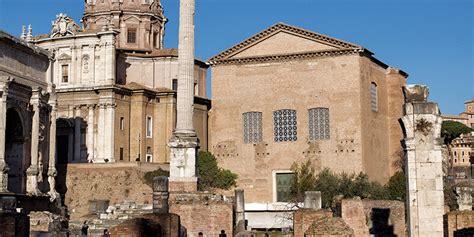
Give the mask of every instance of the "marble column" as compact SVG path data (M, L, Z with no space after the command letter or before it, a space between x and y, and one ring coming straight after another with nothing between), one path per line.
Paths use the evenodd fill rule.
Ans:
M194 133L193 122L194 87L194 24L195 0L180 0L180 11L178 57L178 80L177 103L177 124L175 133L185 133L190 134Z
M179 37L178 56L178 80L177 103L177 121L176 128L168 144L170 148L170 171L169 188L171 192L193 192L197 190L196 162L197 152L199 144L193 125L194 83L194 20L195 0L180 0L180 7Z
M27 176L27 193L30 195L38 195L40 192L38 188L38 181L37 177L39 172L38 167L39 145L39 141L40 111L40 103L41 89L34 89L33 94L31 98L30 103L33 109L32 127L31 136L31 160L30 165L26 172Z
M441 127L442 121L437 103L427 102L428 88L425 86L414 85L416 86L407 86L404 93L406 101L404 108L405 115L401 118L405 129L405 137L404 141L405 145L407 186L407 202L408 234L412 237L430 236L434 237L438 236L443 237L443 231L444 200L443 187L442 155L441 148L442 141L441 137Z
M81 134L81 113L81 108L82 107L79 106L75 107L75 111L74 122L75 120L74 127L74 161L76 162L80 162L81 160L81 141L82 143Z
M91 162L93 160L94 154L94 111L95 105L88 105L88 112L87 131L87 145L86 143L87 147L88 157L87 155L88 162Z
M51 92L50 98L51 112L50 116L49 141L49 153L48 176L48 181L50 189L48 193L52 201L59 198L59 193L55 190L56 182L57 171L56 166L56 122L57 118L56 97L53 93L55 92Z
M9 169L5 159L5 154L6 122L7 106L7 102L9 82L5 82L0 85L1 100L0 109L0 193L8 192L8 173Z
M98 159L94 160L94 163L98 162L100 163L104 162L104 157L105 137L105 104L99 104L98 107L99 107L98 122L98 134L97 141L98 139L97 149L98 147L97 154L97 158Z

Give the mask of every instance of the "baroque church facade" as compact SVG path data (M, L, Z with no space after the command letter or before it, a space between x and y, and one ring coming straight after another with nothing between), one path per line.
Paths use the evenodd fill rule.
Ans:
M301 163L309 159L317 172L326 168L338 173L366 173L370 179L384 183L400 168L396 165L402 154L401 142L403 135L399 120L403 116L402 107L404 100L403 89L408 75L404 72L389 66L375 58L372 52L358 45L282 23L278 23L266 29L209 59L212 71L213 108L210 112L210 148L222 166L238 174L238 187L245 189L246 203L277 203L286 202L292 175L291 167L294 162ZM265 207L247 206L259 211ZM249 225L257 223L250 221Z
M58 102L57 143L58 164L70 163L139 162L169 163L169 149L167 145L176 123L177 60L177 49L167 49L163 48L164 26L166 22L161 5L159 0L122 1L87 0L85 4L85 11L82 19L83 27L81 27L65 14L57 15L50 34L33 37L29 40L36 45L50 52L54 57L51 69L51 83L55 83ZM210 101L206 97L206 72L208 67L203 61L195 60L194 101L194 125L203 150L207 150L207 113L210 108Z

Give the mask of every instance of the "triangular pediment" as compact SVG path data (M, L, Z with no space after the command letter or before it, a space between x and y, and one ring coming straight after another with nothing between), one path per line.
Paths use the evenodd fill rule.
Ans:
M312 52L321 52L356 49L362 49L362 47L354 44L314 32L281 23L277 23L263 31L218 54L210 59L209 61L226 60L257 57L283 55L298 54Z

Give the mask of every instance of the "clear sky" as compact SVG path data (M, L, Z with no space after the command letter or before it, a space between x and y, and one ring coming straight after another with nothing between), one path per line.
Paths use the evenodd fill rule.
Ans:
M427 84L430 88L430 100L438 102L443 113L456 114L464 110L464 102L474 98L474 0L285 0L196 0L196 57L205 60L277 22L282 22L311 30L360 45L374 52L376 57L387 64L401 69L409 74L408 84ZM64 12L79 22L83 11L84 0L0 0L0 29L19 37L22 25L32 24L34 34L48 33L56 14ZM161 0L166 16L169 20L166 26L165 47L177 47L177 37L179 0Z

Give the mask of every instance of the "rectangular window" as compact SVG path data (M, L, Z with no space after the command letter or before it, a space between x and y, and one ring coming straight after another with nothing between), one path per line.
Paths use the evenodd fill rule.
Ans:
M309 114L309 140L314 140L329 139L330 137L330 128L329 123L330 125L329 116L329 109L327 108L311 108L313 109L309 109L308 116Z
M371 107L371 110L375 112L377 112L378 108L377 93L377 85L375 83L371 83L370 88Z
M158 48L159 44L158 46L158 33L155 32L153 35L154 48Z
M62 80L61 82L64 83L68 83L69 79L68 74L69 76L69 65L67 64L63 65L61 65L62 77L61 76Z
M276 142L297 141L297 121L296 110L287 109L278 110L273 112L274 124L274 141Z
M172 90L177 91L178 87L178 80L176 79L172 79Z
M247 112L243 114L243 131L244 143L257 143L262 142L263 138L262 131L262 113L260 112Z
M276 173L275 179L276 189L276 201L279 202L288 202L290 198L291 186L294 178L294 174L292 173Z
M120 117L120 130L124 130L124 117Z
M153 157L151 149L151 147L147 147L146 160L146 162L151 162L153 161Z
M128 29L127 34L127 43L136 43L136 29Z
M151 138L152 136L153 130L152 125L153 127L152 121L152 117L148 116L147 115L146 122L146 136L147 138Z
M119 159L122 161L124 160L124 148L120 147Z

